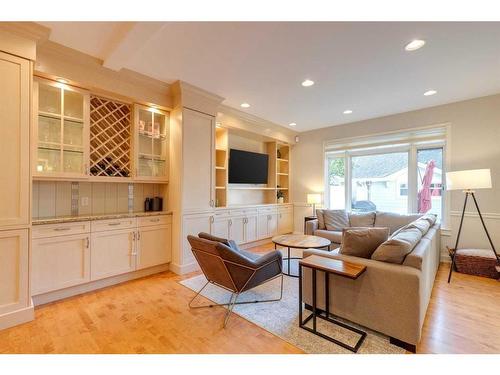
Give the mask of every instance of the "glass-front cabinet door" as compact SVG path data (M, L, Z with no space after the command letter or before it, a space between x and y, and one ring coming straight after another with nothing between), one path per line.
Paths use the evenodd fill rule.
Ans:
M157 109L135 104L134 112L135 144L135 180L168 181L169 129L169 118L168 113Z
M34 176L79 178L84 178L88 176L89 138L89 94L85 91L64 84L43 79L36 79L34 87L34 100L36 111L34 132L36 136L36 159Z

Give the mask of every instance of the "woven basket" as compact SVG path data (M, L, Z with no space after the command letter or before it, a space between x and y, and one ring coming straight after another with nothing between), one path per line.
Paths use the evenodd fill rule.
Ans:
M455 263L457 271L462 273L492 278L495 279L499 279L500 275L497 269L498 264L495 255L491 249L458 249L456 253ZM448 250L452 253L453 249Z

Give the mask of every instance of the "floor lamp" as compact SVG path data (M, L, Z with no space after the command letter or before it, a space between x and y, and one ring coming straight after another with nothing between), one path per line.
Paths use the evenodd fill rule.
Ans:
M466 207L469 196L471 196L473 200L483 227L486 233L489 242L499 264L500 264L500 260L490 236L484 221L475 196L475 189L487 189L492 188L490 169L478 169L476 170L467 170L451 172L446 173L447 190L462 190L465 194L465 199L462 212L456 240L454 249L452 255L452 263L449 274L448 283L450 283L453 269L455 266L455 259L458 248Z

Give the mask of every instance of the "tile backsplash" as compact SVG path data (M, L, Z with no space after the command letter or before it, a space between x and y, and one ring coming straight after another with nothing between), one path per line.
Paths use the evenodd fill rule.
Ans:
M164 200L164 209L166 209L166 198L162 184L121 183L83 182L48 181L33 181L33 207L32 214L33 218L41 218L67 216L109 214L131 212L144 212L144 201L146 197L161 196Z

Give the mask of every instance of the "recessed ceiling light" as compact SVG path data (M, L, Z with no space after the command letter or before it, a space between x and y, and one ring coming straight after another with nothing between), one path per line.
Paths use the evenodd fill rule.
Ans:
M249 104L245 102L246 103L242 103L240 106L243 108L249 108L250 106L250 104Z
M426 41L417 39L412 41L405 46L405 50L408 51L413 51L417 50L421 48L425 45Z
M293 127L297 125L297 124L293 122L288 125Z
M436 94L438 92L435 90L429 90L427 91L422 95L427 96L431 96Z
M351 110L347 110L343 111L343 114L351 114L354 112Z
M307 79L302 82L302 86L306 87L310 87L310 86L314 85L314 81L310 80L311 79Z
M68 81L64 79L60 78L57 79L57 80L59 83L66 84L68 83Z

